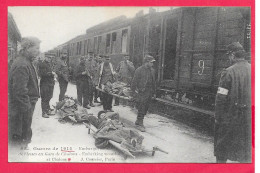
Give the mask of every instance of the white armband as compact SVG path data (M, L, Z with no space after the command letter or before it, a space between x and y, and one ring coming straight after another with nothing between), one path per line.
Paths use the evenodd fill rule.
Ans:
M217 92L218 94L227 95L229 91L230 90L220 87L218 87L218 91Z

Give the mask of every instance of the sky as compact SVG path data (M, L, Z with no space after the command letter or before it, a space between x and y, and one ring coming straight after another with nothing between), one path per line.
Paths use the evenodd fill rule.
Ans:
M50 50L59 45L64 43L77 36L85 33L86 29L108 20L119 16L124 15L129 18L133 18L138 11L143 10L145 14L148 13L149 7L8 7L8 11L12 14L15 21L20 32L22 37L31 36L35 36L41 40L41 52L44 52ZM156 11L164 11L170 9L170 7L155 7Z

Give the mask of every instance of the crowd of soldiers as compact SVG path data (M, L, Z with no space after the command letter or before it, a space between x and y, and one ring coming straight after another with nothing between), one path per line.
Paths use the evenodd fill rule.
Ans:
M61 56L61 59L53 70L50 63L51 58L46 56L44 61L39 65L40 91L39 90L37 73L32 62L39 53L40 41L34 37L27 37L22 39L20 53L13 63L9 72L9 138L11 142L24 146L30 143L32 135L31 124L35 105L39 97L41 97L42 117L47 118L54 113L50 107L49 103L53 95L55 80L57 78L60 90L59 101L63 100L68 86L70 69L67 63L65 54ZM228 52L228 57L231 63L229 68L223 71L221 77L216 97L215 130L214 153L219 163L225 163L227 159L245 162L250 162L251 158L251 77L251 65L245 60L246 52L240 43L235 42L227 46ZM145 131L144 123L143 121L148 109L151 99L155 96L156 84L155 73L153 67L154 58L147 54L143 59L143 65L135 70L133 63L129 61L129 56L124 54L124 59L115 69L110 61L110 57L106 55L100 56L89 52L88 57L82 56L76 70L75 74L77 90L77 99L79 104L88 109L94 106L93 102L98 102L98 96L105 112L113 112L112 106L113 96L105 92L97 92L96 87L103 89L107 82L113 82L117 80L127 83L131 88L138 112L137 118L135 122L136 128L143 132ZM115 100L115 104L118 105L118 100Z

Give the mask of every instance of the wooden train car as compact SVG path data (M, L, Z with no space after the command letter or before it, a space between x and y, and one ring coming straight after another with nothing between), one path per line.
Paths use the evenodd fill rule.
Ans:
M203 113L213 115L215 95L222 70L229 66L228 59L225 53L227 45L238 40L244 47L250 58L251 42L251 34L250 13L251 9L247 7L180 7L162 12L157 12L151 7L149 13L145 15L140 11L135 17L130 19L123 16L102 23L86 30L86 34L76 37L65 44L70 60L70 64L77 64L79 56L92 52L96 54L102 54L109 55L113 64L116 66L122 60L123 54L129 54L131 60L134 64L136 68L143 64L143 58L145 54L149 54L155 57L156 61L154 65L156 71L157 81L157 101L169 105L175 105Z
M161 51L158 71L159 91L158 96L169 101L187 104L186 108L196 107L196 110L206 113L213 114L213 112L205 111L204 110L214 111L214 103L216 91L222 70L229 66L228 59L225 53L226 49L226 45L236 41L240 42L249 53L251 49L250 42L250 8L244 7L201 7L199 8L183 8L175 10L170 13L163 15L162 23L163 27L161 38L162 42L160 49Z

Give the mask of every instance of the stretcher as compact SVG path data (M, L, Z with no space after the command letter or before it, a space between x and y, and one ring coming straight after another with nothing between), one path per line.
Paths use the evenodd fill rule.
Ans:
M101 92L106 93L115 97L126 100L131 101L131 98L118 95L113 93L107 92L106 92L100 88L98 87L96 87L97 90Z
M163 153L168 154L168 152L161 149L157 146L154 146L152 149L148 150L144 148L140 150L134 151L130 151L127 149L122 147L121 144L111 140L108 140L109 144L110 144L115 148L118 150L123 154L124 154L124 158L127 159L128 157L136 159L135 155L141 153L151 153L152 156L154 156L157 150L158 151L159 151ZM92 133L93 135L97 130L93 125L83 122L83 123L86 127L87 129L88 127L88 134L91 134L91 132L94 132ZM95 139L95 136L94 137Z

